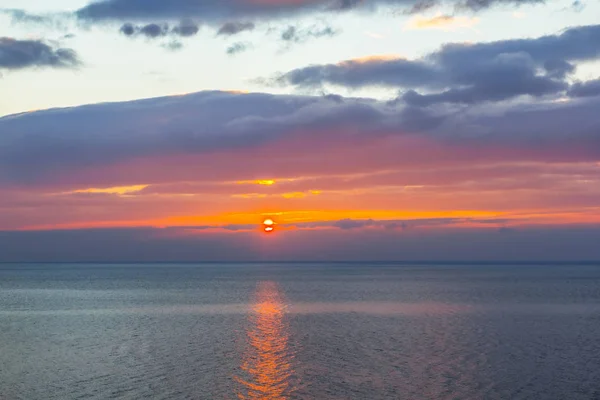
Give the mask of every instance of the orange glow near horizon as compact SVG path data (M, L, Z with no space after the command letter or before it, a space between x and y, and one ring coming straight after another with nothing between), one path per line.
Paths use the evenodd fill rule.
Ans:
M290 210L274 212L256 211L249 210L241 213L223 213L211 215L203 215L175 216L156 219L92 221L29 226L20 229L25 230L78 229L100 227L104 228L111 227L180 227L204 225L210 225L217 228L221 225L230 224L256 224L257 215L261 215L266 219L273 219L272 216L277 216L279 225L292 223L313 222L325 222L346 219L365 219L384 220L407 219L452 218L495 218L506 216L506 212L474 210L440 211L412 211L390 210Z
M263 221L268 218L276 221L273 231L320 229L337 229L336 220L373 220L373 223L359 223L355 229L378 229L388 221L405 222L433 229L444 225L444 219L451 221L447 225L478 228L504 226L589 224L600 222L600 209L597 205L599 161L571 163L509 162L487 161L467 167L461 163L451 163L445 168L427 164L392 168L385 163L336 169L337 161L356 158L354 153L346 154L345 149L326 171L319 172L321 165L313 167L309 163L277 165L252 169L253 159L239 161L243 167L226 173L226 166L214 169L223 175L195 175L189 172L162 168L149 177L145 171L153 165L142 164L133 170L141 175L121 179L118 170L113 171L115 179L104 179L105 170L93 171L92 178L87 178L88 171L73 171L72 182L36 187L24 185L1 191L0 230L56 230L114 228L182 228L195 234L249 232L265 235ZM409 158L421 142L403 138L401 148L389 141L368 149L384 156L397 158L397 151ZM435 148L427 153L435 159L444 156ZM282 154L274 147L267 154ZM416 220L433 220L419 224Z
M361 210L294 210L274 212L249 211L238 213L224 213L211 215L185 216L175 216L156 219L76 221L68 223L28 225L13 229L22 231L33 230L48 230L150 227L154 228L203 226L218 229L225 225L256 225L257 215L262 215L261 225L267 219L273 220L272 216L277 216L278 223L284 230L286 225L302 223L323 223L348 219L357 220L375 220L380 221L441 219L445 218L468 219L474 224L479 220L486 221L489 226L494 226L489 222L494 219L508 220L507 224L543 224L596 223L600 222L600 209L592 208L577 212L556 210L528 210L508 212L500 211L470 210L440 211Z

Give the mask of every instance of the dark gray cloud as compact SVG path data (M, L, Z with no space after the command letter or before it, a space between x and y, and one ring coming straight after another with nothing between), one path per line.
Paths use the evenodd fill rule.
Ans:
M120 31L123 34L127 36L131 36L138 32L139 28L130 23L126 23L121 26Z
M460 44L456 43L445 45L437 52L431 54L428 58L435 62L449 66L463 66L469 62L481 62L502 54L526 53L537 64L543 66L546 62L555 60L574 61L594 60L600 56L600 25L589 25L569 28L559 34L544 36L532 39L515 39L484 43L468 44Z
M222 25L218 30L217 35L229 35L227 36L235 35L244 31L249 31L255 29L255 24L251 22L244 22L237 21L233 22L227 22Z
M371 219L364 220L360 220L344 219L335 222L331 225L343 230L361 228L373 226L375 221Z
M411 90L405 93L402 98L406 103L415 106L427 106L438 103L449 103L472 104L488 101L499 101L509 99L519 95L542 96L562 92L568 88L568 84L545 77L535 76L531 70L522 70L507 68L504 74L497 70L490 70L490 75L497 74L473 83L470 87L450 89L440 93L423 95ZM509 76L511 70L515 73Z
M271 18L290 17L309 13L361 11L371 11L380 6L392 6L402 8L406 10L420 10L434 2L429 0L425 2L421 0L307 0L290 2L241 0L206 0L200 1L178 0L100 0L92 3L78 10L77 14L79 18L90 20L152 20L177 19L185 17L193 17L206 22L217 22L227 20L236 20L248 18ZM504 5L517 6L523 4L545 3L543 0L434 0L435 4L451 5L461 9L465 8L476 11L498 5Z
M406 15L409 15L423 13L433 8L440 3L436 0L419 0L421 1L416 1L411 7L406 9L403 13Z
M444 112L382 103L371 99L341 98L260 94L238 94L223 92L200 92L194 94L117 103L100 104L19 114L0 118L0 185L29 184L53 181L73 171L88 167L104 167L139 158L210 154L216 152L258 148L281 141L300 132L310 135L319 134L319 139L330 144L350 138L364 138L370 140L388 135L419 134L438 144L478 154L497 154L498 149L522 160L564 160L587 161L600 159L599 119L600 97L587 97L564 103L537 103L497 106L483 105L456 112Z
M481 229L466 229L448 228L420 230L369 230L353 229L344 231L334 230L294 230L277 232L277 246L270 247L268 253L261 251L264 247L260 245L262 237L254 232L232 232L180 235L186 228L156 229L149 228L30 231L0 231L0 262L144 262L163 261L170 262L183 261L262 261L266 260L317 261L351 260L355 261L382 260L429 261L541 261L591 261L600 259L600 248L597 244L600 230L597 226L550 226L541 228L525 227L513 230L508 234L495 228Z
M331 3L330 9L333 10L340 10L340 11L353 9L365 3L365 0L336 0Z
M0 119L0 131L8 132L0 137L0 174L38 174L40 165L45 164L51 169L78 164L97 165L133 157L183 152L188 153L205 153L220 149L258 146L288 134L302 127L308 129L349 128L376 133L400 123L395 111L386 109L385 105L370 101L348 100L340 104L321 98L259 94L240 95L221 92L201 92L192 95L151 99L128 103L99 104L63 110L4 117ZM24 161L40 151L44 152L44 157L33 157L37 162ZM167 116L161 123L159 115Z
M463 222L470 222L475 220L467 218L426 218L424 219L383 220L365 219L345 219L334 221L328 221L286 224L288 226L303 228L320 228L324 227L333 228L337 228L343 230L348 230L368 228L388 229L391 230L400 229L405 230L410 228L440 226L448 226ZM487 220L482 223L502 223L506 220Z
M21 40L5 37L0 37L0 68L13 69L13 70L34 67L70 68L74 68L80 65L80 61L75 51L71 49L54 47L39 40Z
M169 31L169 29L167 25L161 25L152 23L141 27L139 32L149 38L154 38L167 35Z
M597 79L581 82L577 82L572 85L568 91L568 95L572 97L581 97L600 96L600 78Z
M231 45L226 49L226 53L230 55L234 55L245 51L250 47L250 43L240 42L236 42Z
M278 78L279 82L302 87L317 87L327 83L352 87L375 86L388 86L417 87L431 85L438 79L440 72L438 68L422 61L415 61L400 59L391 61L384 59L380 60L374 59L367 62L360 60L352 60L337 64L315 65L297 69L290 71Z
M564 60L558 59L549 59L543 63L543 67L546 72L546 75L550 78L560 79L564 79L568 75L575 72L576 68L574 65Z
M465 10L478 11L489 8L495 5L515 5L517 6L523 4L544 4L545 0L518 1L507 0L461 0L456 3L456 8L460 10Z
M199 27L196 23L190 20L183 20L178 25L171 27L167 24L160 24L152 23L144 25L135 25L131 23L126 23L122 25L119 31L126 36L132 37L134 36L141 35L150 39L154 39L171 35L186 37L194 36L198 33Z
M193 36L197 34L199 30L199 26L193 21L188 19L181 21L178 25L173 28L172 32L179 35L183 37Z
M280 33L280 39L286 42L301 43L313 38L328 37L335 36L338 32L331 27L328 26L324 27L318 27L314 26L309 28L302 29L291 25L286 28Z
M562 92L568 89L567 77L575 71L575 62L600 59L600 24L570 28L557 35L551 35L533 39L520 39L474 44L448 44L419 60L391 59L350 60L336 64L314 65L290 71L277 78L275 82L303 87L317 87L327 83L351 87L379 86L412 89L404 94L402 99L413 105L424 106L436 103L464 103L471 104L479 102L504 100L523 95L538 97ZM417 93L414 89L423 89L426 93Z

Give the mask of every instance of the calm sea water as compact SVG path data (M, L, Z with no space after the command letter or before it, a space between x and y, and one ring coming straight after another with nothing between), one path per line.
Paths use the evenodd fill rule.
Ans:
M0 264L0 399L16 399L366 399L600 399L600 265L422 265L400 264L218 264L182 265Z

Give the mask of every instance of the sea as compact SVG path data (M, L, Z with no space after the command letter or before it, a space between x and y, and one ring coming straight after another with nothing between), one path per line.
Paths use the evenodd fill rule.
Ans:
M131 264L0 264L0 400L99 399L552 399L561 400L600 399L600 264L382 263L269 263Z

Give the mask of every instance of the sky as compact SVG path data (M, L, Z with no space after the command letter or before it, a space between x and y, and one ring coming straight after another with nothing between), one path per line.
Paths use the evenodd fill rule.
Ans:
M103 261L385 260L530 261L600 260L600 45L600 1L498 0L135 0L1 0L0 5L0 261ZM260 226L265 217L275 220L276 231L265 235Z

